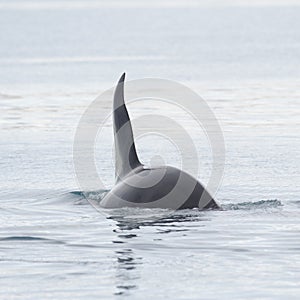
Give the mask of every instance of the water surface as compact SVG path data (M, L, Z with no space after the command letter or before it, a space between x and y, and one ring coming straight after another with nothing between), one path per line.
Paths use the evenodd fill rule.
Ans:
M291 2L279 5L185 5L133 4L128 5L88 4L84 9L80 1L75 8L67 1L59 5L44 1L34 5L26 1L10 1L11 5L0 3L1 32L0 37L0 107L1 119L0 168L0 299L104 299L117 298L142 299L299 299L300 293L300 175L299 136L300 94L299 90L300 8ZM216 197L224 210L202 212L195 210L168 212L157 210L126 209L96 211L87 201L77 184L72 159L73 138L81 115L89 104L100 92L113 85L123 70L128 71L128 78L157 77L177 80L198 92L214 111L222 127L226 145L226 161L223 181ZM198 178L206 184L211 170L210 144L184 113L167 107L143 102L132 104L129 109L133 118L150 111L163 113L182 123L193 138L200 158ZM109 119L96 144L96 159L98 171L109 189L114 180L111 123ZM137 140L137 148L142 161L149 162L152 156L160 154L169 165L180 166L180 156L174 147L153 135ZM108 109L111 104L108 100L104 108Z

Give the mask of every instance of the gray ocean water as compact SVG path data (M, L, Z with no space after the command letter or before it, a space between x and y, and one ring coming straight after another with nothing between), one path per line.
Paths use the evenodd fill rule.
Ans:
M186 1L165 2L153 1L13 1L0 1L0 225L0 299L291 299L300 299L300 135L300 7L296 1L255 1L248 4L244 1L207 2ZM161 210L122 209L97 211L88 202L77 183L73 163L73 140L80 117L88 106L102 91L113 86L125 70L129 80L147 77L166 78L185 84L204 98L217 117L223 130L226 148L225 173L216 197L223 211L184 210L156 218ZM209 144L184 113L166 106L156 106L151 102L136 103L128 108L133 117L141 116L147 111L161 112L184 124L197 146L200 158L198 178L204 183L208 181L211 165ZM109 189L114 180L111 120L108 120L97 141L95 158L99 174ZM137 141L137 148L142 161L148 163L153 155L161 154L167 164L180 167L180 156L174 146L159 137L150 135ZM111 108L108 100L103 109Z

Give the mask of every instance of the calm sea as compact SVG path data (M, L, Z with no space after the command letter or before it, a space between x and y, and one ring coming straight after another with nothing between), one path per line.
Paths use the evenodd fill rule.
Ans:
M300 7L296 1L255 1L248 5L245 1L204 2L190 1L22 1L0 1L0 288L0 299L263 299L300 299L300 293L300 54ZM88 202L77 183L73 163L73 140L81 115L98 94L114 85L123 71L127 72L128 80L146 77L166 78L185 84L204 98L220 122L225 140L226 158L223 180L216 197L223 210L202 212L189 210L168 214L158 219L159 210L124 209L96 211ZM204 183L208 181L211 164L209 144L188 120L186 113L145 102L132 104L128 109L135 118L147 112L159 112L183 123L195 141L200 159L198 178ZM108 189L112 186L114 177L111 120L108 120L95 148L97 169ZM141 160L148 163L153 155L162 155L166 163L180 167L180 156L172 144L155 135L149 135L136 141ZM103 109L110 109L112 103L108 100Z

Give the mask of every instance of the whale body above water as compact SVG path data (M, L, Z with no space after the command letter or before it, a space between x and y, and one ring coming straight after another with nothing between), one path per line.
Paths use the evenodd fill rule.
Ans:
M125 72L119 80L115 90L113 102L113 119L114 133L115 155L115 163L116 183L112 189L108 192L100 203L100 207L107 208L138 207L147 208L188 209L197 208L201 210L208 209L218 209L219 207L214 199L198 180L186 172L174 167L165 165L154 167L148 167L142 164L139 159L136 150L131 123L124 100L124 88Z

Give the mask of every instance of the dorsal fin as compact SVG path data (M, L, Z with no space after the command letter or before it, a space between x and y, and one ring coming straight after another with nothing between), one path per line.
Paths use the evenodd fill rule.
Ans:
M124 87L125 73L123 73L116 87L114 95L113 112L114 133L115 151L115 171L116 181L120 180L129 173L133 169L141 165L136 152L133 135L132 128L130 120L124 100Z

